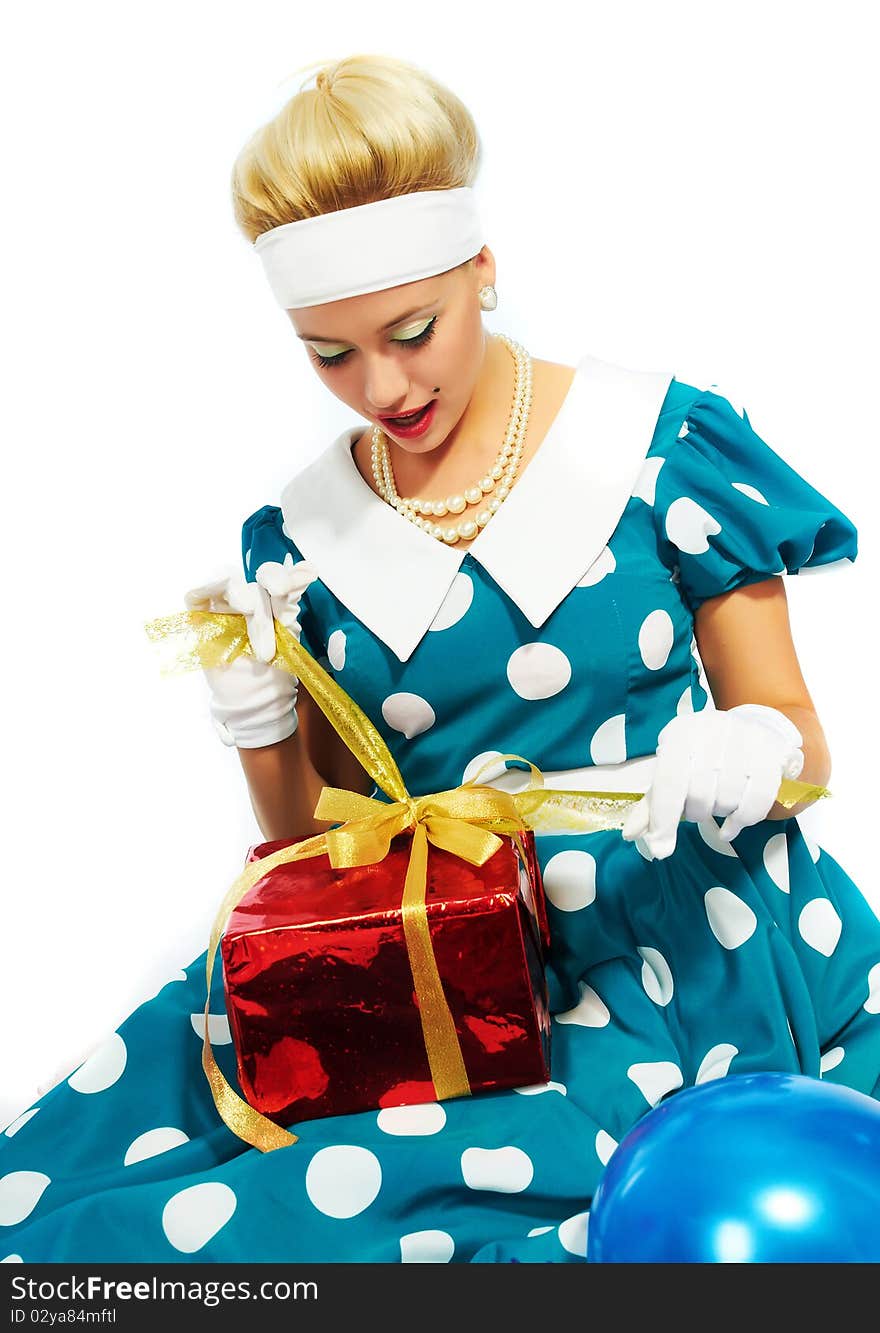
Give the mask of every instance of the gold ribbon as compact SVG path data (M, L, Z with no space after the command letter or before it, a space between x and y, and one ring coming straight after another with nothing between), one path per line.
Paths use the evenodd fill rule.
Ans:
M238 1095L223 1076L213 1055L208 1028L212 973L217 948L231 912L252 887L278 866L326 853L333 868L351 868L383 860L395 835L413 830L402 901L402 922L432 1080L439 1101L471 1093L459 1043L434 956L425 902L428 842L480 866L500 847L502 835L512 836L525 860L522 832L596 831L621 826L628 809L643 793L577 791L545 788L543 774L533 763L515 754L492 756L467 783L455 788L418 797L411 796L389 749L369 718L284 626L275 621L276 653L270 664L297 676L380 790L393 799L387 802L329 786L323 788L313 814L316 819L336 822L340 825L247 865L227 891L213 923L206 960L207 991L202 1062L219 1115L236 1135L265 1153L295 1143L298 1137L263 1115ZM163 673L227 665L243 654L252 655L245 617L239 614L189 611L155 619L145 626L149 639L176 651ZM478 784L484 770L508 759L523 763L530 769L529 786L514 794ZM787 807L828 794L826 789L785 779L777 797Z

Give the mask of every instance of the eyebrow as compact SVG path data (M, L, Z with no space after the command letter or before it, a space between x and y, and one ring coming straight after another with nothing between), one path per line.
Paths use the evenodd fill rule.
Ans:
M384 325L380 331L384 332L411 318L432 308L438 302L434 301L410 311ZM339 338L331 338L304 333L296 334L302 340L329 343L333 344L346 341Z

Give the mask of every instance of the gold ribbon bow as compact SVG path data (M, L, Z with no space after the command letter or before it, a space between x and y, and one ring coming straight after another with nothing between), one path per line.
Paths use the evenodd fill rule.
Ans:
M428 842L480 866L500 847L502 835L512 836L525 860L521 834L527 827L535 832L588 831L619 827L629 808L643 793L546 790L541 770L519 755L492 756L471 780L456 788L417 797L411 796L389 749L369 718L284 626L275 621L276 653L270 664L297 676L390 803L334 787L323 787L313 817L340 825L248 864L227 891L213 923L206 960L207 992L202 1064L220 1117L236 1135L265 1153L297 1142L297 1137L257 1111L233 1091L213 1056L208 1028L212 973L217 948L231 912L252 887L279 865L327 853L334 868L356 867L383 860L395 835L412 828L412 841L401 906L403 930L419 1008L426 1052L437 1098L443 1100L471 1093L454 1023L444 994L433 951L425 903ZM175 646L175 657L163 673L226 665L243 653L252 656L245 617L240 614L188 611L152 620L145 627L152 642ZM514 795L477 782L486 769L508 759L524 763L530 770L529 786ZM777 797L786 807L827 794L825 789L786 779Z

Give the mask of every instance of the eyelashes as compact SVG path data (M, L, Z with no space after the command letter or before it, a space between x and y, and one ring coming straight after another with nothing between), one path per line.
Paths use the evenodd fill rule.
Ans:
M406 339L393 339L401 346L412 349L426 345L434 336L438 316L433 316L423 331L414 337ZM351 353L351 348L333 357L325 357L311 349L311 356L316 363L323 368L330 368L343 364L349 357Z
M330 358L325 357L313 350L311 354L314 361L321 367L328 368L342 364L351 353L346 351L334 357Z
M425 328L418 334L413 337L406 339L395 339L394 341L408 347L422 346L429 342L434 335L437 320L437 316L433 316L429 321Z

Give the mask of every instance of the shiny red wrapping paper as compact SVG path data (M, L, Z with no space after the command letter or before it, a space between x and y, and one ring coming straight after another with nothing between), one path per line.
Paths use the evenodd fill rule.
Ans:
M227 1009L242 1093L255 1109L282 1125L326 1116L435 1100L400 911L411 841L409 833L396 836L382 862L335 871L326 854L278 866L253 886L232 912L220 942ZM531 831L522 834L527 864L509 836L481 868L429 844L426 905L432 944L472 1092L543 1083L549 1079L550 1023L543 959L548 940L544 894ZM264 842L249 849L249 863L298 840Z

